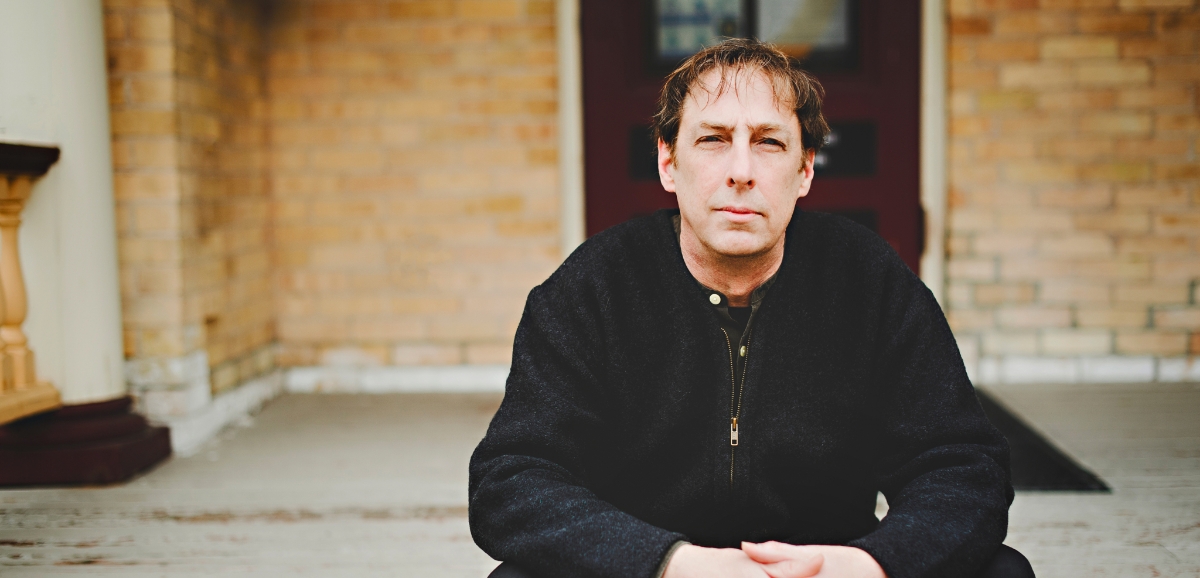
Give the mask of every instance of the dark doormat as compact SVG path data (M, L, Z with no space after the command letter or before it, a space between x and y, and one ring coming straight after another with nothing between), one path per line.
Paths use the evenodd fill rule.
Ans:
M1009 441L1011 454L1012 486L1018 491L1063 491L1110 492L1109 488L1099 477L1081 466L1036 432L1005 407L987 394L977 389L979 399L985 413L993 425L1002 432Z

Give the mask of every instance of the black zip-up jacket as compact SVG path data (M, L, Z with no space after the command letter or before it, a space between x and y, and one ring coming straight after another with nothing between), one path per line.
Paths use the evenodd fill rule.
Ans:
M755 315L748 352L737 447L730 446L731 379L726 340L704 294L686 269L671 220L676 211L662 211L609 229L582 244L546 282L531 291L517 331L505 398L470 462L469 513L472 537L485 552L543 577L653 577L673 543L684 539L700 546L737 547L740 541L778 540L798 544L846 544L867 550L891 578L971 575L989 560L1006 535L1008 506L1012 499L1006 442L984 417L942 312L929 291L881 238L841 217L797 211L787 229L782 266ZM891 510L881 523L874 516L876 491L884 492Z

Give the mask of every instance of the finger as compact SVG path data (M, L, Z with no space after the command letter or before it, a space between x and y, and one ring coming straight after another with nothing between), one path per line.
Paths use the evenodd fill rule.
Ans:
M772 541L759 544L747 542L742 542L742 551L746 553L752 560L764 564L784 561L792 558L792 550L798 547Z
M817 575L823 566L824 558L822 554L806 554L804 557L763 565L764 571L772 578L808 578Z

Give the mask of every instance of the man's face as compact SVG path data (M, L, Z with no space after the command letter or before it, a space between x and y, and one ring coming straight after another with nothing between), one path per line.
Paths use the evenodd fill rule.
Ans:
M683 107L673 161L669 148L660 140L658 144L658 164L661 182L665 189L676 194L681 213L682 227L692 232L706 250L721 256L736 257L761 255L778 246L794 211L796 201L807 194L813 177L811 158L803 149L799 121L786 102L776 102L769 78L762 72L728 71L727 85L718 98L716 89L721 79L721 70L713 70L702 76L691 89Z

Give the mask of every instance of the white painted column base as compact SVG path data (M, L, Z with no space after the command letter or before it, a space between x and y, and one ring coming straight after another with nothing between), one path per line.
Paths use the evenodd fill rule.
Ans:
M287 370L286 387L288 392L306 393L503 393L509 370L508 365L453 365L449 366L379 366L375 367L323 366L298 367Z
M1027 383L1126 383L1149 382L1200 382L1200 357L1109 356L1042 357L1013 355L1009 356L987 356L979 358L977 370L970 372L974 381L983 385Z
M176 455L184 457L196 454L205 443L226 427L244 420L261 409L266 403L282 394L284 390L284 375L282 370L275 370L261 377L252 379L213 398L209 404L188 414L152 419L155 423L170 427L172 448Z

